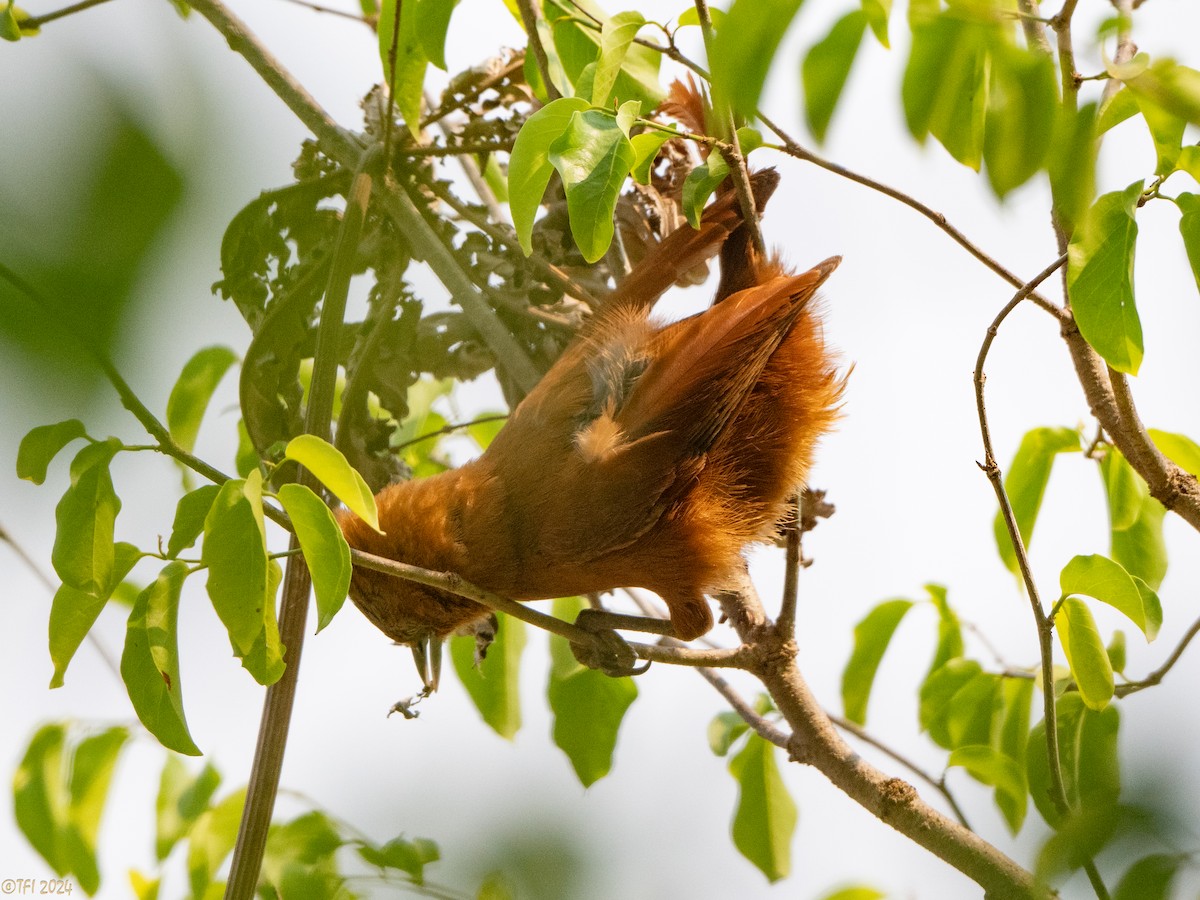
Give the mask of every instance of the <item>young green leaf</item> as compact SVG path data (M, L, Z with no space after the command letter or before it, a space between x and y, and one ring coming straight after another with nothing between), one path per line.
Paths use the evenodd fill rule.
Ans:
M739 795L732 825L733 840L737 849L773 883L787 877L790 871L790 846L798 818L796 806L780 776L774 756L774 746L756 734L751 734L744 748L730 760L729 769L739 786Z
M606 106L621 70L628 50L639 29L646 23L644 17L638 11L626 11L615 14L602 25L599 57L597 61L591 92L592 105L599 107ZM626 100L630 98L617 97L618 100Z
M1075 597L1067 597L1062 603L1055 618L1055 625L1074 679L1085 704L1091 709L1100 710L1106 707L1112 698L1114 690L1114 679L1110 661L1091 612L1083 601Z
M888 24L893 0L861 0L862 9L866 16L868 24L879 43L885 47L890 47L888 32Z
M206 518L219 491L219 485L207 484L187 493L178 502L170 536L167 547L167 557L176 558L180 552L193 546L203 531Z
M673 136L669 132L653 129L633 136L630 140L634 153L634 161L631 172L634 179L641 184L650 184L651 172L661 146Z
M1027 811L1028 793L1024 768L1015 760L994 748L986 745L964 745L952 751L947 762L948 767L962 766L977 781L995 788L998 802L1001 796L1007 801L1001 807L1010 831L1014 835L1020 831Z
M601 672L584 667L576 661L565 638L552 635L550 639L551 667L547 690L550 709L554 719L552 734L555 744L566 754L583 786L588 787L610 772L620 726L626 712L637 696L638 690L632 678L611 678ZM565 598L554 601L553 614L558 618L573 620L584 604L577 598Z
M128 619L125 644L121 660L121 674L138 718L165 747L186 755L200 755L188 729L183 706L179 669L177 624L180 593L188 571L183 563L174 560L166 565L157 579L140 594Z
M1176 202L1182 213L1179 228L1186 252L1197 287L1200 288L1200 195L1185 192L1179 194L1176 198Z
M576 86L575 94L582 97L591 96L582 90L581 73L585 67L599 61L601 36L605 28L609 27L610 17L598 4L590 0L543 0L542 4L546 21L552 23L552 40L546 41L547 35L543 35L543 43L549 55L551 48L557 52L564 72ZM612 92L621 101L642 100L648 109L657 106L665 96L658 77L661 54L649 48L636 45L628 47ZM580 13L595 25L600 29L580 24Z
M699 228L703 209L708 199L729 173L728 165L724 157L718 152L712 152L706 162L693 168L686 178L682 189L681 204L688 222L694 228Z
M951 659L962 656L963 650L962 630L960 620L949 604L946 587L930 583L924 586L926 591L938 614L938 638L933 658L926 677L941 667Z
M1184 855L1155 854L1141 858L1131 865L1117 885L1112 895L1112 900L1167 900L1171 895L1171 887L1180 868L1188 862L1188 857Z
M69 872L61 835L66 826L69 800L67 787L63 777L63 761L66 730L63 725L55 723L43 726L33 735L13 778L13 813L18 827L32 846L60 878Z
M285 484L278 491L279 499L291 519L312 579L318 614L318 632L328 624L340 609L347 596L352 572L350 549L330 509L315 493L305 486L297 484Z
M412 134L417 137L420 127L420 114L425 75L428 64L417 22L419 14L417 2L401 3L396 0L382 0L377 29L380 56L382 62L385 82L392 86L398 111ZM395 75L392 74L393 38L394 42ZM396 18L398 6L400 11L400 21L397 29Z
M874 679L879 665L896 629L913 604L910 600L896 599L881 603L872 609L854 628L854 649L842 675L842 697L845 714L848 719L861 725L866 723L867 708Z
M1138 230L1135 218L1136 206L1144 187L1143 181L1137 181L1122 191L1111 192L1097 199L1078 228L1069 246L1067 283L1074 316L1083 337L1114 369L1136 376L1144 350L1140 320L1135 305L1133 280L1135 243Z
M351 511L377 531L379 530L378 516L373 494L360 474L351 467L343 454L329 443L313 435L299 435L291 440L286 447L285 456L303 465Z
M55 668L49 687L53 689L62 686L66 670L75 653L113 593L142 555L138 548L125 542L118 542L114 548L114 564L108 585L97 594L89 594L64 584L54 594L49 620L49 652Z
M44 482L50 462L67 444L87 435L81 420L71 419L59 423L36 427L27 433L21 441L18 450L16 468L18 477L40 485Z
M63 841L68 857L68 864L87 893L92 894L99 888L100 880L96 857L96 842L100 823L118 756L129 735L125 728L115 727L85 738L74 748L70 767L68 819Z
M1105 65L1112 77L1121 81L1140 98L1148 99L1165 111L1191 124L1200 124L1200 72L1165 58L1151 62L1147 54L1140 53L1127 63L1110 62Z
M111 580L114 561L114 521L122 504L115 492L109 469L110 462L122 445L116 438L90 444L80 450L71 463L71 484L56 507L57 530L51 556L53 566L63 583L85 593L100 594Z
M710 722L707 733L710 748L716 756L726 756L737 739L749 730L749 726L741 716L732 711L725 711L717 714Z
M1101 135L1140 112L1135 93L1122 87L1115 92L1100 106L1096 126L1097 134Z
M159 789L156 800L156 827L155 848L156 860L160 862L166 858L177 843L184 838L197 818L206 810L221 780L219 772L209 762L194 778L180 758L173 754L168 754L160 778Z
M588 108L588 103L581 98L563 97L551 102L528 118L517 135L509 162L508 185L512 218L522 248L526 255L532 252L532 231L537 210L555 169L550 160L550 147L565 133L575 114Z
M1021 48L1005 41L993 41L990 54L990 95L988 99L983 148L983 155L989 182L997 196L1001 198L1030 179L1044 164L1050 148L1059 105L1056 70L1050 57L1037 50Z
M1136 522L1142 510L1144 501L1149 494L1148 484L1140 478L1116 448L1112 448L1102 457L1100 466L1105 488L1111 530L1118 531L1128 529Z
M1100 815L1116 806L1120 793L1120 778L1117 748L1120 717L1117 707L1111 704L1100 712L1088 708L1078 692L1069 692L1059 698L1056 711L1060 766L1069 806L1088 815ZM1031 796L1046 822L1057 829L1062 823L1062 818L1052 801L1045 724L1042 720L1030 731L1027 755L1027 776Z
M1146 586L1140 589L1133 577L1117 563L1101 555L1075 556L1060 573L1060 584L1063 596L1076 595L1088 596L1112 606L1131 620L1143 633L1148 641L1152 641L1157 634L1162 622L1162 609L1156 594Z
M417 0L416 9L416 30L420 39L422 51L429 61L442 70L446 71L445 49L446 37L450 20L459 0Z
M1200 445L1184 435L1166 432L1156 429L1150 429L1148 433L1154 443L1162 453L1194 477L1200 478Z
M783 37L802 4L802 0L734 0L712 43L711 66L714 95L722 102L728 102L737 113L747 120L757 117L758 101L764 87L770 64Z
M199 816L189 835L186 863L190 888L193 897L208 899L211 895L206 891L225 859L234 847L245 801L246 790L242 787Z
M1123 673L1127 662L1126 643L1125 631L1118 629L1113 634L1106 648L1107 654L1114 672Z
M230 348L222 346L210 346L199 351L186 363L170 394L167 405L167 423L172 439L187 452L192 451L201 422L216 387L237 357Z
M565 188L572 235L587 262L596 262L606 253L614 233L614 213L619 192L635 161L635 154L629 139L618 118L597 110L586 110L573 113L564 132L550 145L548 159L562 179Z
M861 10L854 10L840 18L824 38L810 48L803 61L801 70L805 99L805 110L808 127L818 142L823 142L836 106L848 77L868 23L867 14ZM884 39L886 43L886 15L884 21Z
M1060 453L1081 451L1079 434L1075 429L1042 427L1033 429L1025 434L1004 479L1004 485L1017 522L1019 532L1028 551L1034 528L1055 458ZM1015 574L1019 574L1015 551L1002 515L998 512L994 524L994 532L999 554L1007 568Z
M497 631L485 659L476 664L476 640L469 636L451 638L450 643L451 658L458 676L485 722L504 738L513 740L521 725L519 674L521 657L526 641L526 624L509 616L500 616Z

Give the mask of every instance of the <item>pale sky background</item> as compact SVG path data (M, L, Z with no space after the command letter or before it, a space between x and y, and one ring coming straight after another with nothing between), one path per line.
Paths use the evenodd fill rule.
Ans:
M844 881L870 884L897 898L980 897L981 890L840 795L816 771L784 764L784 777L800 809L791 878L773 887L734 849L728 832L737 788L704 736L723 701L691 671L657 665L637 682L642 695L627 716L611 775L585 791L548 735L545 637L531 634L523 669L525 726L511 744L482 724L452 674L416 723L384 716L392 701L417 689L411 662L349 606L324 633L306 641L297 707L283 777L285 815L306 808L287 792L300 792L381 842L399 833L438 840L445 861L428 869L430 880L468 891L507 853L540 854L535 865L567 867L575 898L815 898ZM802 577L799 634L802 669L826 707L840 712L839 684L856 621L881 599L923 596L922 583L945 583L952 603L1015 666L1036 661L1036 636L1026 602L996 555L991 529L995 498L975 462L982 457L970 375L987 324L1014 292L907 207L819 170L760 150L753 162L778 165L784 178L764 221L765 234L798 267L841 253L845 262L825 288L827 336L854 368L841 426L823 443L812 479L839 508L806 542L815 563ZM166 3L122 0L48 26L39 38L0 47L4 197L38 219L40 192L74 176L90 145L86 111L102 107L102 81L124 91L136 116L195 177L182 214L137 289L138 306L116 364L151 408L161 413L179 368L199 347L221 342L243 351L250 335L234 308L210 295L224 223L261 190L287 183L304 129L200 16L181 22ZM867 38L822 154L924 199L1011 269L1029 278L1055 257L1044 186L1028 185L999 206L981 180L932 142L922 150L906 134L898 101L907 30L896 8L891 52ZM134 720L124 689L88 644L81 648L60 690L50 691L46 631L50 595L10 551L0 546L6 649L0 658L0 769L11 774L39 722L68 719L101 725ZM1137 284L1147 357L1133 388L1147 424L1199 438L1200 302L1178 237L1175 207L1157 202L1140 212ZM185 704L192 735L233 788L248 775L263 693L234 661L198 577L185 590L180 627ZM1200 850L1198 723L1188 688L1200 675L1194 649L1161 687L1121 703L1125 787L1160 796L1176 817L1175 850ZM1005 467L1027 428L1091 421L1051 318L1028 305L1007 322L990 356L988 394L998 457ZM374 37L364 26L274 0L235 0L231 5L342 125L359 128L358 100L380 75ZM116 401L80 410L0 356L6 382L0 443L0 521L48 571L56 502L66 484L65 456L42 488L16 480L12 467L20 437L32 426L80 415L93 434L145 439ZM164 755L152 738L136 737L123 755L101 834L102 897L127 896L126 868L149 869L153 858L153 800ZM1057 464L1033 545L1035 572L1048 595L1071 555L1107 551L1107 526L1098 477L1082 457ZM925 608L910 613L881 669L867 723L872 732L936 772L946 756L917 730L915 691L933 648L934 616ZM1197 535L1170 517L1166 527L1172 567L1162 588L1165 627L1150 649L1129 633L1130 671L1136 676L1156 666L1199 612ZM149 545L170 527L179 480L169 461L122 457L113 471L123 501L117 537ZM849 0L809 0L778 57L765 103L773 118L807 144L796 88L800 54L853 5ZM523 40L499 0L462 0L451 25L451 71ZM1193 0L1151 0L1137 14L1142 49L1192 62L1200 9ZM1046 833L1034 809L1017 841L1009 839L986 790L956 771L948 779L978 830L1028 866ZM1131 123L1107 137L1100 167L1100 190L1113 190L1154 172L1150 139ZM52 874L14 828L8 787L0 795L0 878L47 878ZM232 470L233 378L221 386L201 433L199 453ZM754 572L768 604L777 603L781 558L756 553ZM113 608L101 616L95 633L115 657L121 652L125 616ZM459 404L468 411L496 406L496 387L482 382L464 387ZM1077 35L1088 35L1109 4L1081 2ZM648 18L669 19L685 3L639 4ZM702 306L709 295L697 289L670 304L677 310ZM177 854L163 898L183 895ZM1096 608L1103 635L1129 625ZM992 666L990 652L968 634L968 652ZM1193 869L1180 896L1194 896L1200 878ZM1078 877L1063 896L1090 895ZM35 16L59 5L26 0ZM733 633L721 626L711 636L729 644ZM1197 190L1178 174L1169 188Z

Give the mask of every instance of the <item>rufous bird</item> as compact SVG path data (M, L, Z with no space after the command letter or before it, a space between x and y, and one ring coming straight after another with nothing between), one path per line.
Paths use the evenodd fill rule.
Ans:
M450 571L491 592L521 600L539 600L635 586L655 592L665 601L676 637L691 641L714 624L706 596L730 586L744 569L743 547L773 539L790 497L805 480L817 441L836 419L842 383L826 347L812 297L841 260L834 257L799 275L756 253L732 190L706 208L699 230L683 226L656 245L615 290L531 393L518 405L486 451L472 462L437 475L390 485L376 496L382 535L348 512L339 519L351 547L431 570ZM467 633L490 616L488 608L453 594L356 566L349 593L359 608L387 637L413 647L427 688L432 688L425 662L449 634ZM714 305L700 314L664 326L650 317L651 306L680 274L716 254L724 244L722 281ZM753 176L760 207L779 181L769 169Z

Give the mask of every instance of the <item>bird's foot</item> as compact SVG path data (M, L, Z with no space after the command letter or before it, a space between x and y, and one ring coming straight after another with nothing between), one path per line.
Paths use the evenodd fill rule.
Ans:
M611 677L622 677L642 674L650 667L650 662L638 665L638 659L632 647L615 631L610 623L612 614L603 610L585 609L579 613L575 624L593 636L593 641L586 645L571 643L570 647L577 661L584 666L601 671Z
M427 685L417 694L411 697L397 701L390 709L388 713L389 718L394 713L399 713L407 720L412 720L418 718L420 714L414 707L433 693L433 690Z

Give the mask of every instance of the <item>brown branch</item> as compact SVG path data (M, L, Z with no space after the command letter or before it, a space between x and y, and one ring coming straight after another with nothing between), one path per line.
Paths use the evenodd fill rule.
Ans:
M553 83L550 76L549 60L537 27L541 17L540 11L535 4L536 0L516 0L521 17L523 26L528 38L528 45L533 51L535 60L549 99L554 100L562 96L558 89Z
M1122 697L1160 684L1165 677L1178 661L1190 643L1200 631L1200 619L1196 619L1192 624L1161 666L1139 681L1131 682L1115 687L1117 696Z

